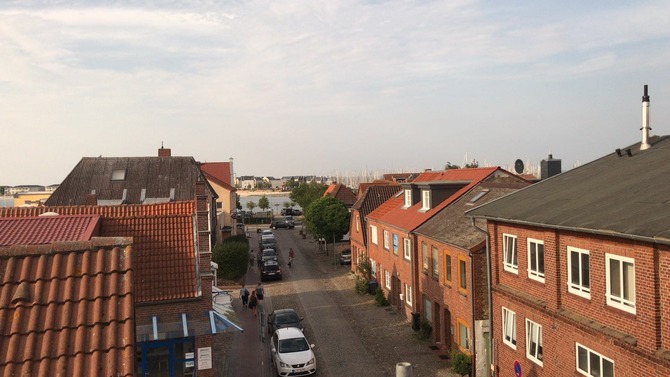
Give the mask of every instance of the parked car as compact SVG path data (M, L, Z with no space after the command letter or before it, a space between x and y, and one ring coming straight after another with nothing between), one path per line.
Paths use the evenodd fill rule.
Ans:
M293 209L292 214L294 216L300 216L304 213L301 210L297 209Z
M303 330L302 322L303 318L298 316L298 315L294 309L277 309L268 315L267 324L268 331L271 335L280 328L290 327L294 327Z
M343 250L340 256L340 264L343 265L347 264L351 264L351 249L347 249Z
M311 375L316 373L316 360L312 349L314 345L309 343L300 328L290 327L278 329L272 336L271 347L271 353L272 361L279 376L296 376Z
M263 265L261 269L260 278L261 281L265 281L271 279L275 279L282 280L282 272L277 260L273 259L274 260L270 260L264 261Z
M278 256L276 250L271 248L267 248L269 249L263 249L261 253L260 257L263 263L264 263L271 260L277 261L278 260Z
M282 216L291 215L293 214L293 209L291 208L286 208L282 209L281 212L280 212Z
M263 250L264 249L273 248L276 252L277 248L276 241L273 235L268 235L270 236L262 236L259 240L259 249Z
M273 229L284 228L289 229L293 229L295 225L291 222L285 220L285 219L283 220L274 220L271 224L271 228Z

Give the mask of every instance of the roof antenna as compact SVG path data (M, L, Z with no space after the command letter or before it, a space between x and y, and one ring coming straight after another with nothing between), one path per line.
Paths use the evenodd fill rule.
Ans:
M650 148L651 146L648 141L649 137L649 132L651 129L649 125L649 109L650 99L648 93L648 85L644 85L644 94L642 98L642 139L640 147L640 150L645 150Z
M163 141L161 141L161 149L165 149L163 147Z

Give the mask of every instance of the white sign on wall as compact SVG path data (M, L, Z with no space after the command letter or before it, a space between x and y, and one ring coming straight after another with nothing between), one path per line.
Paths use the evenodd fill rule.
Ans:
M206 347L197 349L198 357L198 370L212 369L212 347Z

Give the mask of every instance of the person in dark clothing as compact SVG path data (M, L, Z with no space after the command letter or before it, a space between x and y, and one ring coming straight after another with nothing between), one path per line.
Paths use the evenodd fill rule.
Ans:
M244 284L240 290L240 297L242 300L243 307L247 307L250 294L248 290Z
M252 291L251 294L250 299L249 297L248 307L252 309L253 316L256 317L257 315L257 310L258 300L256 296L256 291Z

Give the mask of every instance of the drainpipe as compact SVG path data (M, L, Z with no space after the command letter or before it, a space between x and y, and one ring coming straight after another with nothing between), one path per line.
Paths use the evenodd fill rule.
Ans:
M416 295L418 284L415 280L416 279L415 270L416 256L415 252L417 252L414 241L414 233L410 231L408 235L411 245L410 265L411 281L412 299L411 310L412 322L413 324L415 314L417 313L417 309L416 309L418 297Z
M492 321L492 314L493 310L492 305L491 277L490 244L490 240L489 235L487 231L476 226L475 217L471 218L473 228L481 232L485 235L485 241L487 273L486 272L487 280L487 290L488 312L489 336L488 348L490 351L490 363L495 367L495 353L493 347L493 343L494 335ZM495 369L493 369L490 374L491 376L495 376Z

